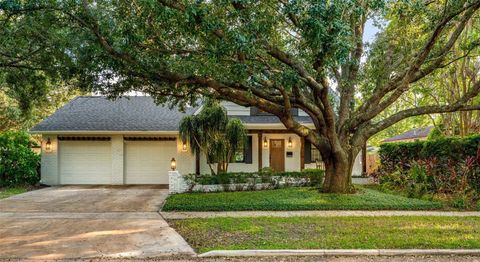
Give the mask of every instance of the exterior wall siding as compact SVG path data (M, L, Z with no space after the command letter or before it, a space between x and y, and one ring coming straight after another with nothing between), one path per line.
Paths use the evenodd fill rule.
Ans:
M298 111L298 115L301 116L308 116L308 114L304 111L300 109Z
M172 152L172 157L168 158L171 159L173 156L176 160L177 164L177 169L180 173L181 174L190 174L195 172L195 157L192 153L188 146L186 151L183 151L183 144L182 140L178 137L177 138L177 145L176 152Z
M232 102L224 101L221 104L224 106L227 111L227 115L247 116L250 115L250 107L246 107L238 105Z
M111 151L112 155L111 159L112 163L112 184L123 184L124 182L124 145L123 136L121 135L113 135L111 138Z
M41 183L48 185L57 185L62 184L60 170L61 170L59 153L61 149L57 139L57 135L44 135L42 140L41 169ZM115 134L117 135L110 135L111 139L111 178L108 183L113 184L125 184L125 142L122 135ZM172 152L161 152L168 158L165 170L170 170L170 162L171 158L175 158L177 162L177 170L182 174L195 173L195 157L188 148L184 152L182 141L177 137L175 144L176 146ZM50 138L52 148L51 152L45 152L45 144L48 138ZM84 143L81 141L77 141L74 143ZM167 171L164 176L168 176ZM69 134L69 136L74 136L76 135Z
M42 150L41 157L41 178L40 183L48 185L55 185L59 184L58 167L58 141L56 135L48 135L42 137L42 141L41 150ZM51 152L45 152L45 144L49 137L50 139L52 148Z

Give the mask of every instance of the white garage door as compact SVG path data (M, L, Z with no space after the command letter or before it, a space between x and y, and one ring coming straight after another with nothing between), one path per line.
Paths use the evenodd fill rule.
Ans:
M108 141L60 141L59 157L60 165L60 184L110 184L111 182L112 167L111 154L111 143Z
M125 184L168 184L168 173L170 166L170 161L172 157L172 153L176 153L176 141L125 141Z

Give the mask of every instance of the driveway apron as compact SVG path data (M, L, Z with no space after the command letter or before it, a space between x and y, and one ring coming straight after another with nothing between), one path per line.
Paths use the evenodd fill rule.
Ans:
M14 196L0 201L0 260L6 258L54 259L104 257L152 257L176 255L195 255L194 251L179 234L168 225L158 212L168 193L168 189L163 189L156 186L65 186L46 188Z

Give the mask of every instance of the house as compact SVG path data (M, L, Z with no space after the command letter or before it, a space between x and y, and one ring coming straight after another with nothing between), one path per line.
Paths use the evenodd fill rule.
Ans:
M185 115L198 113L201 107L188 107L183 113L177 108L156 105L150 96L125 97L113 100L98 96L82 96L74 99L32 129L31 134L42 134L41 182L48 185L71 184L168 184L168 174L172 158L176 160L177 170L182 174L210 172L205 157L191 154L188 146L179 139L178 128L180 121ZM253 172L265 167L270 167L277 171L297 171L307 168L315 168L320 156L318 150L296 135L286 130L278 118L254 108L240 106L230 102L222 102L230 117L240 118L248 130L248 142L242 154L229 167L229 171ZM296 108L293 112L297 121L313 128L313 124L309 116Z
M390 142L411 142L419 140L426 140L428 136L433 128L433 126L427 126L429 127L415 128L401 134L392 137L381 141L385 143Z

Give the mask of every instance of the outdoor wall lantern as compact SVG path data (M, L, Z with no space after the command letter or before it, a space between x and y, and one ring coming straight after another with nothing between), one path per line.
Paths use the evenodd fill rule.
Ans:
M267 148L268 146L267 138L265 136L263 143L264 148Z
M171 170L174 171L176 170L176 162L175 158L172 158L171 161Z
M292 146L292 140L290 136L288 139L288 147L291 148Z
M185 152L187 151L187 145L186 141L183 141L182 147L182 151Z
M45 144L45 151L47 152L51 152L52 150L52 144L50 138L47 138L47 142Z

